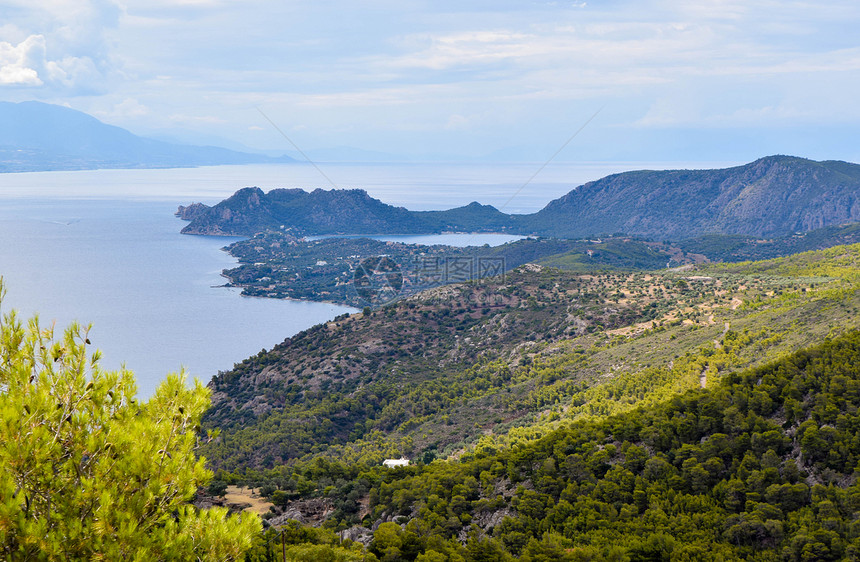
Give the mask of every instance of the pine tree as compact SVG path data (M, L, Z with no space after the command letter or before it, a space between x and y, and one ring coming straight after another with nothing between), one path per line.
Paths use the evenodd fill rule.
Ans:
M142 403L135 399L136 387L132 373L125 369L110 373L99 368L99 351L91 353L87 330L72 324L60 338L52 328L42 328L35 317L25 325L14 311L0 318L0 556L8 560L67 560L71 559L142 560L194 559L234 560L250 547L262 524L256 515L229 516L223 507L200 511L188 504L199 486L203 486L212 476L196 453L201 416L209 404L208 391L198 380L188 389L185 373L169 375L149 400Z

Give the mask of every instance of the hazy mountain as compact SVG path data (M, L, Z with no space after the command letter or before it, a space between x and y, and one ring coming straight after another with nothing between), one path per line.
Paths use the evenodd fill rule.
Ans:
M85 113L64 107L34 101L18 103L0 102L0 172L75 169L175 167L293 161L288 157L271 158L263 155L240 152L218 147L183 145L143 138L119 127L108 125Z

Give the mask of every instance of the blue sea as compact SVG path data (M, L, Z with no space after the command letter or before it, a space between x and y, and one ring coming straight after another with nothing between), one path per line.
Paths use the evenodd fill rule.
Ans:
M0 174L0 270L7 292L1 310L17 309L25 318L38 313L43 325L67 326L71 321L92 325L91 342L103 352L102 366L113 370L123 365L136 373L140 395L149 396L167 373L183 369L204 381L264 348L268 349L295 333L353 309L338 305L241 297L237 290L223 288L220 272L236 263L222 248L238 238L189 236L178 234L184 223L173 216L178 205L199 201L213 205L242 187L280 188L362 188L387 203L415 210L445 209L475 201L493 205L510 213L532 213L576 186L609 173L644 167L625 163L552 165L527 184L539 165L380 164L323 166L330 182L309 165L261 165L145 170L110 170ZM462 245L501 244L513 238L505 235L455 235L398 237L404 241Z

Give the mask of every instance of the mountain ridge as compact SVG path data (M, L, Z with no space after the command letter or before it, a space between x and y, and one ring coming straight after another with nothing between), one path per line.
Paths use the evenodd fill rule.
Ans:
M711 234L744 235L760 237L781 236L860 221L860 165L839 161L814 161L798 157L777 155L765 157L742 166L710 170L633 171L610 175L577 187L530 215L510 215L476 202L461 208L438 211L412 211L386 204L369 196L365 190L304 191L275 189L267 193L258 188L246 188L199 214L181 232L188 234L228 234L248 236L269 229L281 228L299 235L344 234L427 234L447 231L502 232L563 238L576 238L616 234L662 240L678 240Z
M410 211L403 207L394 207L371 197L364 189L329 190L317 189L309 192L299 189L273 189L267 193L258 187L245 187L215 206L199 210L188 225L181 230L183 234L217 234L248 235L267 230L284 230L301 235L358 234L399 234L439 232L463 230L477 223L492 229L505 230L508 216L491 206L473 202L468 205L444 211Z
M535 219L551 223L576 211L581 221L565 230L567 236L578 236L615 229L626 234L645 236L664 236L670 239L705 234L738 234L764 237L781 235L855 221L860 214L860 165L836 161L819 162L791 156L776 155L762 158L748 164L731 168L708 170L637 171L614 174L579 187L549 204L535 215ZM638 215L630 209L647 208L650 212ZM644 191L643 184L651 188Z

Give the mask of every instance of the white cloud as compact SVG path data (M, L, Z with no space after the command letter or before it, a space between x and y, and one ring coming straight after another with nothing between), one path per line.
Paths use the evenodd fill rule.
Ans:
M91 59L87 57L64 56L58 59L50 60L47 55L46 38L42 35L31 35L15 46L7 42L0 42L0 85L37 87L46 85L59 87L63 89L72 90L92 83L100 77L100 73Z
M42 83L37 74L33 69L23 67L15 65L5 65L0 68L0 85L26 85L28 86L41 85Z
M106 35L118 22L118 5L108 0L38 0L34 2L18 0L6 0L4 4L11 20L0 28L0 85L29 87L50 93L72 95L99 93L104 91L104 80L111 67L110 45Z
M25 86L40 86L43 82L39 77L37 70L33 66L34 59L39 57L39 53L44 53L44 37L39 35L33 35L14 46L8 42L0 42L0 85Z
M261 0L240 3L231 0L2 0L4 14L0 29L0 90L73 105L121 125L168 128L180 125L239 140L261 135L255 105L272 109L273 117L285 126L300 120L322 145L343 143L338 132L390 134L388 150L397 151L410 131L432 131L450 138L481 134L489 138L526 131L550 130L565 109L608 104L603 120L617 117L617 125L644 134L650 129L771 126L816 119L831 123L856 113L850 94L860 88L860 50L855 39L860 7L856 0L830 0L826 9L808 0L616 0L598 3L574 0L430 3L419 0L374 0L365 3Z

